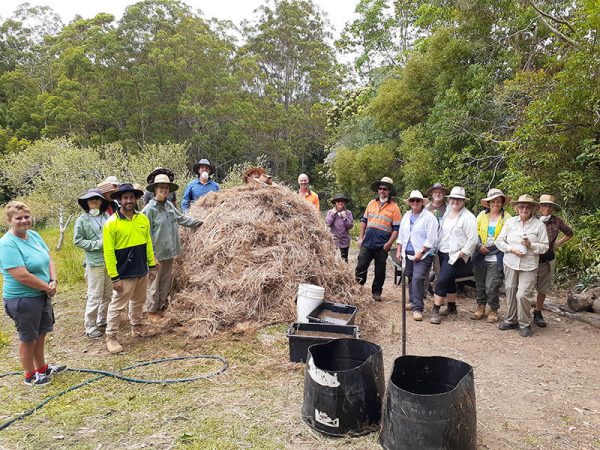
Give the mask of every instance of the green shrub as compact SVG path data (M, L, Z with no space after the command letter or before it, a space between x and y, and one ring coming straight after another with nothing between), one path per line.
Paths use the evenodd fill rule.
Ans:
M66 232L62 248L56 251L56 244L59 238L59 232L58 228L48 228L37 230L43 238L50 249L51 256L55 265L58 280L61 285L73 285L84 281L84 269L82 265L84 258L84 252L73 244L73 227L71 224Z

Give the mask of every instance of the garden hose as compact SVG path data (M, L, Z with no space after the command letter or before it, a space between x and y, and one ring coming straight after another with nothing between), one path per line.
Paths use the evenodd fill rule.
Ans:
M64 395L69 392L73 391L103 378L110 377L133 383L150 384L168 384L188 382L192 382L213 377L225 372L228 368L228 361L223 357L211 355L199 355L195 356L187 356L164 358L139 362L123 368L121 372L132 369L162 363L177 361L201 359L206 359L220 361L223 365L217 370L187 378L163 379L148 379L129 377L113 372L101 370L78 368L68 368L67 371L93 374L99 375L93 378L72 386L56 394L51 396L32 408L0 425L0 431L7 428L15 422L31 415L51 401ZM8 372L10 373L0 374L0 378L17 375L22 375L22 372Z

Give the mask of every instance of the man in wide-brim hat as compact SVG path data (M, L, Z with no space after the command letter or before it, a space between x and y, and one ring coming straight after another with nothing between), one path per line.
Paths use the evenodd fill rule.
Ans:
M390 177L384 177L380 180L371 183L371 190L377 192L377 197L369 202L361 220L358 242L360 249L355 274L356 280L363 286L367 280L367 272L371 262L375 260L375 274L371 290L374 301L381 301L381 297L386 274L386 264L388 253L397 237L401 219L400 209L392 197L398 193Z
M548 237L545 225L539 219L534 216L534 212L539 204L529 194L523 194L515 201L511 202L518 215L510 218L506 221L495 243L496 247L504 254L503 262L504 266L504 280L506 289L507 313L504 321L498 325L500 330L520 329L521 336L526 337L532 335L531 322L531 304L534 297L534 290L536 286L539 261L539 255L544 254L549 248Z
M546 328L547 324L543 317L542 312L544 302L547 295L551 290L553 285L555 265L555 250L573 237L573 230L567 225L563 219L555 215L555 212L561 209L553 195L547 194L541 194L539 201L539 218L545 224L549 242L549 250L540 256L537 277L537 296L535 309L533 315L533 321L536 326ZM561 232L563 235L557 242L557 239Z
M450 194L450 190L446 188L440 183L434 183L426 192L427 197L431 198L431 202L426 205L427 210L431 212L439 221L444 215L447 209L447 205L445 199L446 195ZM434 263L435 266L435 260ZM438 267L439 270L439 264Z
M98 338L103 336L107 321L107 311L112 293L112 285L111 280L107 273L103 253L103 242L102 229L110 216L106 211L110 204L99 189L90 189L78 198L78 202L84 212L75 220L74 231L74 244L84 250L85 260L85 269L87 285L86 305L84 317L84 324L87 336L91 338Z
M337 247L338 248L343 259L348 263L348 255L351 238L350 237L349 230L353 228L353 219L352 212L346 208L346 204L350 202L350 198L343 193L338 193L328 200L335 206L326 213L326 224L329 227Z
M156 278L150 282L145 305L147 313L147 318L150 323L162 323L161 313L167 306L168 294L171 289L173 278L173 268L174 258L181 253L181 244L179 234L178 225L195 228L203 224L200 220L182 214L168 199L168 195L178 189L178 185L172 182L166 174L158 174L145 190L154 193L154 198L143 208L142 213L148 217L150 224L150 232L153 244L154 256L159 261Z
M108 273L112 281L113 292L107 315L106 342L109 353L120 353L123 349L117 338L120 323L121 311L129 305L129 315L131 326L131 335L138 338L144 334L142 327L142 313L146 295L148 280L153 281L156 275L156 266L152 241L150 233L150 222L146 216L136 211L137 201L143 194L142 190L135 187L130 183L122 183L112 197L119 200L121 206L118 211L109 218L103 228L103 251Z
M167 168L161 167L157 167L147 175L146 181L148 185L153 183L156 176L161 174L163 175L167 175L170 181L170 182L174 182L175 176L174 172ZM147 190L144 193L142 200L144 205L148 204L153 197L153 193L152 193ZM170 192L167 198L173 205L177 206L176 197L175 192Z
M248 183L260 181L260 177L263 175L267 175L265 169L261 167L252 167L244 171L242 175L242 182L247 185Z
M214 172L214 166L206 159L202 159L193 165L192 171L197 178L189 182L184 191L181 206L184 213L188 211L192 203L193 203L199 198L211 192L216 192L220 190L219 184L209 178Z

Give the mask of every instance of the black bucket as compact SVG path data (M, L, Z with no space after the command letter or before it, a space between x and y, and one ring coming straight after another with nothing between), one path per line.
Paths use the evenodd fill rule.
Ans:
M387 390L383 410L382 430L378 441L384 449L456 449L465 450L476 449L477 437L476 407L473 370L469 364L446 357L433 357L403 356L396 359Z
M326 343L309 346L304 383L304 399L302 413L304 421L312 428L322 433L334 436L359 435L375 431L379 428L383 395L385 387L383 360L381 347L368 341L357 339L336 339Z

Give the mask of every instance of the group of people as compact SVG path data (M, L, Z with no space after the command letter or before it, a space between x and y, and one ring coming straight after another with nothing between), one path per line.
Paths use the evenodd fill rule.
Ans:
M94 339L105 335L108 352L117 353L124 349L117 339L123 309L128 307L132 338L148 334L142 325L142 315L145 308L149 323L161 323L173 278L173 260L182 251L177 225L195 228L201 226L202 222L179 211L175 206L177 186L172 171L157 167L147 178L146 194L138 185L130 183L118 183L116 177L109 177L94 188L88 190L76 200L84 212L77 218L74 229L74 244L84 250L85 257L84 264L87 283L87 298L84 316L84 324L87 336ZM32 216L29 207L22 202L12 201L6 205L5 210L9 230L0 240L0 267L3 278L3 298L6 314L14 321L19 337L19 358L25 372L25 383L29 385L42 385L50 382L51 376L67 369L65 365L48 364L45 359L45 336L52 331L55 322L51 298L56 295L58 283L56 272L47 246L40 235L32 229ZM202 159L192 168L198 177L187 185L182 198L182 208L186 213L193 202L206 193L219 190L219 185L209 178L215 169L208 160ZM143 196L145 205L140 213L138 202Z
M371 189L378 194L369 202L361 219L358 243L360 248L355 272L356 280L364 286L370 264L374 259L374 278L371 290L374 301L380 301L385 280L387 256L396 241L396 257L403 262L403 272L409 281L409 307L415 321L422 321L425 296L433 266L436 276L430 322L439 325L444 316L456 314L457 279L472 270L475 279L477 308L470 317L475 321L487 317L487 323L499 322L499 299L501 284L505 284L507 311L504 319L498 326L500 330L519 329L521 336L527 337L532 334L532 306L534 324L539 327L547 326L542 314L543 303L553 284L555 250L573 236L573 231L556 213L560 208L553 195L543 194L537 202L526 193L514 201L499 189L490 189L480 203L483 209L476 218L464 205L469 200L463 187L456 186L449 190L439 183L428 189L425 196L418 190L413 190L405 200L408 209L402 217L399 206L393 199L398 194L391 178L385 177L371 184ZM327 212L326 221L331 230L338 248L346 261L350 240L349 231L352 226L346 218L353 216L344 206L351 199L340 193L330 199L336 206ZM505 209L509 203L518 214L514 217Z

